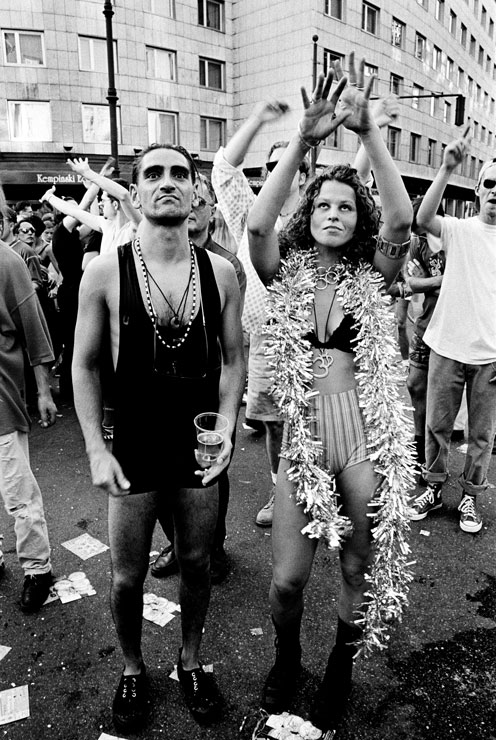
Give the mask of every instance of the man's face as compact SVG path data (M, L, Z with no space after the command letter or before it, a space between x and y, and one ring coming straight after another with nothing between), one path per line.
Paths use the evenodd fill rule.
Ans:
M188 220L188 232L190 236L194 241L195 236L202 234L208 231L208 227L214 211L215 204L209 193L207 188L203 186L202 180L198 180L195 184L191 211Z
M131 196L134 206L141 209L144 217L151 221L165 225L172 225L182 223L190 216L194 188L188 160L179 152L169 149L154 149L144 155L141 164L137 183L131 185Z
M103 191L100 202L101 204L101 212L104 217L110 220L114 219L116 215L116 211L113 200L114 199L110 198L107 192Z
M33 210L31 206L27 204L18 214L18 222L33 215Z
M479 209L481 216L484 220L488 220L492 223L496 223L496 163L485 170L482 180L476 191L479 198L480 205Z
M32 247L35 242L35 230L33 226L28 222L24 221L20 223L17 235L18 239L27 245Z

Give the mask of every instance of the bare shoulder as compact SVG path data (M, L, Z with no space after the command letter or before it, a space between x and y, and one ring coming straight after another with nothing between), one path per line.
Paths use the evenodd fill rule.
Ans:
M87 289L90 287L92 291L102 292L105 294L113 287L114 283L118 281L118 263L117 252L99 256L91 260L88 264L83 274L82 283L83 287Z
M227 288L233 283L238 286L238 281L234 267L227 259L215 253L208 251L207 253L211 261L212 266L217 283Z

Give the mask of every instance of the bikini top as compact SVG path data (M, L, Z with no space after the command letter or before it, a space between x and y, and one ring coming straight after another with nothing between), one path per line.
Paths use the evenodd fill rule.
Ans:
M339 325L325 342L321 342L317 337L314 330L304 336L305 340L309 341L312 347L330 349L337 349L341 351L350 353L354 351L352 344L357 340L358 332L353 318L350 314L345 314L343 319Z

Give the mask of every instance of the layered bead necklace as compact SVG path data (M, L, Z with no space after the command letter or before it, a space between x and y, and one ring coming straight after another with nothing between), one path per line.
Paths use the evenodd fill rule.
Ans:
M147 312L151 320L157 338L165 348L170 350L177 349L183 345L190 331L195 315L197 298L196 279L196 265L193 245L190 240L191 265L189 278L181 300L176 310L167 298L148 268L144 260L140 244L140 240L138 236L134 241L134 246L141 268L144 282L147 308ZM149 278L150 277L172 312L172 317L169 323L169 327L173 333L178 333L184 329L182 336L172 338L172 345L165 340L160 332L157 313L152 302ZM192 306L189 318L186 324L182 323L189 293L190 287L192 285Z
M334 358L326 344L326 337L327 327L332 310L336 297L336 291L335 289L324 326L324 337L322 341L319 340L318 324L315 303L315 298L313 302L313 311L315 322L315 340L311 342L312 346L318 350L318 355L313 359L314 369L314 377L320 379L328 376L330 368L334 362ZM333 266L328 268L322 273L321 268L317 268L317 276L315 286L315 290L322 291L334 283L335 273L335 267Z

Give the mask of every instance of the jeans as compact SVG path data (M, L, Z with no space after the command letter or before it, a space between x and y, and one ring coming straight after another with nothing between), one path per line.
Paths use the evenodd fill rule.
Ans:
M423 473L428 483L443 482L448 478L448 460L451 436L457 414L461 404L465 383L468 409L468 446L463 474L459 477L463 492L475 495L485 490L488 485L486 476L491 456L496 426L496 383L488 383L496 371L496 363L480 365L465 364L442 356L431 350L429 365L427 392L426 438L426 461Z
M0 491L7 513L15 518L14 526L18 559L26 575L38 575L51 571L49 540L40 489L30 467L29 458L28 437L26 433L16 431L0 436ZM3 562L3 555L0 551L0 562ZM0 546L3 539L0 534Z

